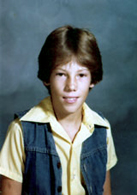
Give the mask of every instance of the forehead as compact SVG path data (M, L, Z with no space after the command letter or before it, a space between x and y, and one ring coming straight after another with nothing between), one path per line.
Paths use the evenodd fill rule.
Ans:
M85 66L80 64L75 61L70 61L70 62L66 64L60 65L57 66L56 69L60 69L68 71L71 70L76 71L74 70L78 71L87 70L88 72L88 68Z

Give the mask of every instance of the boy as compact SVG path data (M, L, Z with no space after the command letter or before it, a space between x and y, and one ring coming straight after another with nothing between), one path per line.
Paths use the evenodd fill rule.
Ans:
M15 119L11 124L3 147L0 156L0 172L3 176L2 183L2 191L3 195L13 195L17 194L30 195L55 195L59 194L70 195L82 195L86 194L95 195L111 195L110 182L110 175L109 170L115 165L117 161L109 124L104 117L91 110L86 104L85 101L89 92L98 82L102 80L102 64L100 52L94 35L86 30L68 26L64 26L53 31L47 38L43 46L39 56L39 67L38 76L49 91L50 97L45 98L42 102L27 112L17 114Z

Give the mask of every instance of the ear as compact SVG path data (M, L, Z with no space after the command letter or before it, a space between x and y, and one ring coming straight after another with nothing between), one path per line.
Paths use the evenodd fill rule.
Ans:
M90 89L92 89L95 85L92 83L90 85Z
M51 85L49 84L51 83L44 82L43 83L46 87Z

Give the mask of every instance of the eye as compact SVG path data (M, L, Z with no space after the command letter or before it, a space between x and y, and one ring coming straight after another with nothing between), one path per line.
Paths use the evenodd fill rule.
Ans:
M80 73L79 75L82 79L82 77L86 77L87 75L84 73Z
M60 72L56 73L56 75L61 77L64 76L65 76L65 74Z

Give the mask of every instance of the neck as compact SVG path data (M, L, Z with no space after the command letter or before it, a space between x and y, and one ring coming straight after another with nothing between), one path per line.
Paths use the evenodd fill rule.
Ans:
M63 117L60 117L60 116L56 114L57 119L59 123L60 123L63 128L67 133L72 141L73 141L76 135L80 129L81 125L82 117L82 111L78 114L79 113L75 114L74 112L74 114L70 114Z
M75 124L81 123L82 119L82 113L77 114L79 113L75 114L70 114L63 117L58 117L57 115L57 119L60 123L64 123L72 125Z

